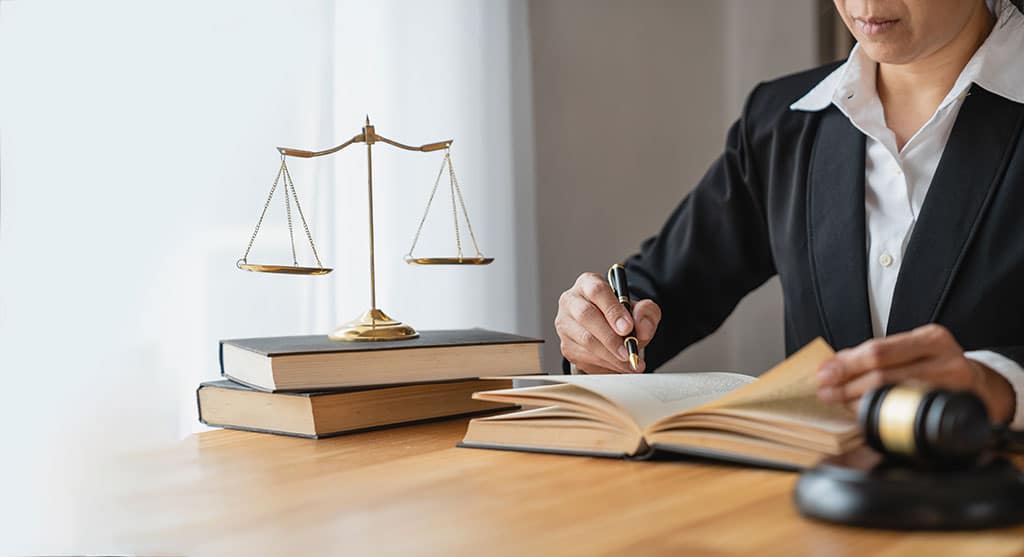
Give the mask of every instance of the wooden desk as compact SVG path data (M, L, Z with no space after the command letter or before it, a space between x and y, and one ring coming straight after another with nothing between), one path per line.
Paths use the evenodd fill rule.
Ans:
M1024 528L968 533L898 533L860 530L813 523L799 517L790 499L795 474L693 462L638 462L454 448L465 430L465 419L315 441L242 432L216 431L194 436L173 449L155 452L119 471L117 483L127 486L99 516L118 516L116 531L109 534L119 552L199 555L371 555L384 554L415 555L624 555L863 556L944 555L995 556L1024 554Z

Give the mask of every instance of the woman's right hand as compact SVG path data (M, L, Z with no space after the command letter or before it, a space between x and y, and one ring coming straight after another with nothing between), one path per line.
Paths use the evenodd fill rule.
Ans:
M600 276L594 273L585 273L580 275L574 285L560 296L558 311L554 324L560 339L561 354L581 371L588 373L632 373L623 339L636 326L634 333L641 348L645 347L653 337L661 318L661 308L651 300L642 300L634 303L632 316L617 298L608 283ZM643 372L646 365L642 358L636 372Z

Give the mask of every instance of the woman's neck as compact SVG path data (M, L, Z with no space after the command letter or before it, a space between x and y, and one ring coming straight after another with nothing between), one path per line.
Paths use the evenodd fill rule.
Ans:
M931 54L909 63L900 65L879 63L877 73L877 91L885 112L887 125L895 133L899 150L927 121L951 89L965 66L990 33L995 21L984 2L977 2L977 10L958 35L951 41Z

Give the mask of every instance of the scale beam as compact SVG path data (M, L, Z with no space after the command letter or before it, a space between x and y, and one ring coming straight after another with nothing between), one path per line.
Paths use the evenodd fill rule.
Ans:
M447 140L415 146L406 145L383 136L376 133L374 127L367 121L362 133L335 147L319 151L312 151L279 146L277 149L282 156L291 156L303 158L311 158L333 154L355 143L364 143L371 145L379 141L405 150L419 152L431 152L449 148L455 140Z
M320 151L311 151L285 147L277 147L277 149L282 156L291 156L303 158L310 158L333 154L354 143L364 141L364 135L360 134L341 144L332 148Z

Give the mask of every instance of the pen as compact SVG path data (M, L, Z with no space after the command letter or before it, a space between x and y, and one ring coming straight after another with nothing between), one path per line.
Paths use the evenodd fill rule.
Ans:
M608 270L608 281L618 299L632 317L632 308L629 296L629 291L625 268L620 264L616 263ZM624 344L628 352L629 361L631 368L635 371L638 369L640 358L638 342L637 338L633 335L631 330L624 338Z

